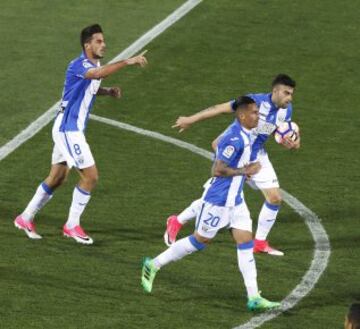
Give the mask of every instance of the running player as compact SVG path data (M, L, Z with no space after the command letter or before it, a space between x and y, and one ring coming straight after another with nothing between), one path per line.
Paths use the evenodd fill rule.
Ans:
M251 310L260 310L278 307L279 303L271 302L260 296L257 283L257 273L255 261L253 255L252 222L242 191L244 182L247 176L256 175L259 171L261 166L259 162L250 162L251 151L252 147L250 129L257 126L259 118L259 111L254 100L246 96L242 96L233 102L232 106L236 112L236 119L224 133L219 141L212 171L213 178L211 184L209 184L204 194L201 210L197 217L194 234L175 242L166 250L153 259L145 258L142 271L142 286L149 294L152 290L153 281L157 272L168 263L179 260L189 254L202 250L216 235L219 230L226 227L231 229L232 235L237 245L237 254L239 270L242 274L246 288L248 298L247 307Z
M118 98L122 95L119 87L112 87L104 88L100 87L102 79L129 65L136 65L145 66L147 62L146 58L141 55L121 61L101 66L99 60L103 58L106 47L102 29L98 23L84 28L81 32L80 39L83 52L79 57L70 62L67 69L62 96L61 105L56 117L52 131L54 146L52 156L52 163L49 175L38 187L33 197L23 212L14 221L15 226L25 232L30 239L40 239L41 237L36 231L34 221L35 215L52 197L55 190L64 183L71 168L75 167L80 176L80 180L74 189L68 219L63 228L63 234L74 239L78 242L84 244L93 244L93 239L87 235L80 225L80 217L89 201L91 193L98 181L98 171L89 146L86 141L84 133L91 108L95 100L96 95L106 95Z
M259 108L260 118L258 125L251 132L253 139L253 149L251 157L251 161L260 161L261 165L261 169L259 173L246 180L252 188L261 190L265 198L265 201L260 212L258 219L258 225L255 237L254 246L254 252L263 252L272 255L281 256L285 253L270 246L267 240L268 235L275 222L282 201L278 179L264 146L269 137L280 123L286 121L291 121L292 111L292 100L296 84L294 80L287 75L283 74L278 74L272 82L272 92L267 94L248 94L254 100ZM179 117L173 127L179 128L181 132L188 128L194 123L225 113L233 113L234 109L234 101L216 105L188 117ZM176 237L182 226L187 221L193 219L199 208L202 200L196 200L178 216L174 215L170 216L167 221L167 228L164 235L165 243L170 244L176 240ZM300 135L296 141L287 138L283 141L283 145L289 149L298 149L300 146ZM217 139L213 143L213 147L216 147Z

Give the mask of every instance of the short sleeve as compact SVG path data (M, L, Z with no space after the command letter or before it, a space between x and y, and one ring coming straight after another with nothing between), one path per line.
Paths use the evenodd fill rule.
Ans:
M247 96L254 100L254 101L258 107L260 107L262 100L263 102L263 96L265 95L261 94L248 94L245 96Z
M237 111L236 110L236 100L234 99L230 101L230 105L233 112Z
M243 151L244 146L243 141L241 137L227 137L220 141L220 142L218 146L216 157L217 160L220 160L226 163L226 164L230 164L238 155L238 153Z
M88 70L92 68L96 68L96 66L87 59L86 58L82 60L75 63L74 62L73 70L73 74L80 78L85 79L85 76Z

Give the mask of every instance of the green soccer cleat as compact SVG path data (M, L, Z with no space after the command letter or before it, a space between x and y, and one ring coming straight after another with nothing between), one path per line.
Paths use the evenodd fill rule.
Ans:
M159 269L155 267L155 266L151 258L147 257L145 257L143 261L142 272L141 283L143 288L145 292L150 293L151 293L154 279Z
M260 293L259 295L251 298L250 297L247 303L247 308L251 311L257 311L270 310L275 308L280 307L281 303L277 302L272 302L260 296Z

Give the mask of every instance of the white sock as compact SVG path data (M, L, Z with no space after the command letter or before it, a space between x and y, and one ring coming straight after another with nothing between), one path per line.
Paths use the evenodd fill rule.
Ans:
M43 182L38 187L33 197L22 214L21 215L24 219L28 221L32 221L34 217L39 210L44 207L47 202L52 198L53 191L52 190L47 184Z
M239 244L237 246L237 251L238 265L243 277L247 292L248 298L250 298L258 295L257 272L255 259L253 255L253 245L254 245L253 241L248 241L250 242Z
M266 201L263 205L259 215L258 221L258 225L255 237L255 239L260 240L266 240L269 233L271 229L275 222L278 213L280 208L280 205L274 205L267 202Z
M191 205L181 212L177 217L178 221L182 224L185 224L186 222L191 220L195 218L200 210L203 202L202 199L198 199L191 203Z
M89 201L91 196L89 192L82 190L77 185L74 189L72 203L70 208L69 215L68 219L66 223L66 227L70 229L76 226L80 225L80 216L81 216Z
M192 253L205 248L205 244L198 242L192 234L191 236L178 240L167 249L156 257L153 260L156 267L160 268L166 265L171 262L179 260L186 256Z

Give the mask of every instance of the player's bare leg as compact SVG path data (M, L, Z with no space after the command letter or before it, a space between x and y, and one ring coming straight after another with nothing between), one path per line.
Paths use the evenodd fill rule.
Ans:
M78 185L74 188L73 195L72 203L70 208L68 220L67 221L63 228L63 232L64 236L74 238L78 243L87 244L93 244L93 239L89 236L85 232L80 225L80 217L85 209L89 201L91 196L91 192L95 187L98 180L98 171L95 165L93 166L79 170L80 178Z
M280 189L276 187L277 188L270 188L261 190L266 200L260 212L258 221L258 225L255 237L255 241L254 252L258 253L261 252L267 253L271 255L278 256L282 256L285 254L283 252L274 248L270 246L267 240L268 235L271 229L275 223L277 215L281 206L282 198L280 191Z
M15 218L14 225L25 232L29 238L34 239L41 239L40 235L36 233L34 218L38 211L43 208L52 197L54 191L65 182L69 172L69 169L66 165L66 163L59 163L51 166L50 172L46 179L39 185L33 197L23 212L23 213Z

